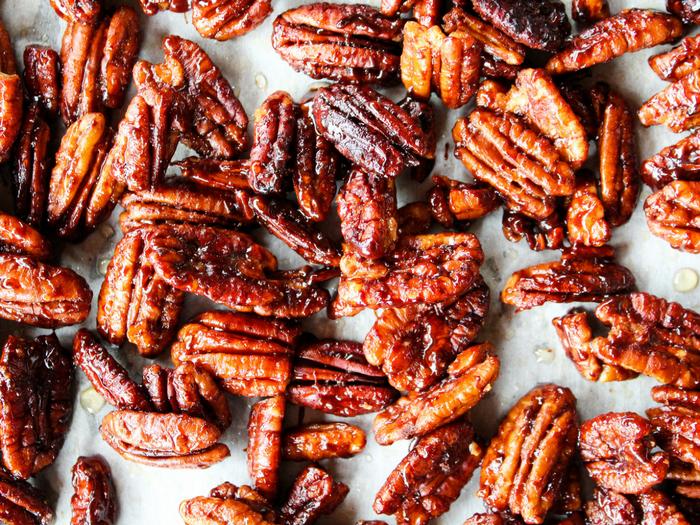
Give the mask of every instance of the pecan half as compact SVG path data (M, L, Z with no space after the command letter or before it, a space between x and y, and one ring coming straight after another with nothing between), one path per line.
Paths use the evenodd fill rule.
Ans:
M584 23L594 23L609 17L611 14L608 0L573 0L572 5L572 16L577 22Z
M58 114L60 97L60 57L52 48L36 45L30 45L25 48L23 56L24 66L24 81L29 97L38 103L45 113L49 116L54 117Z
M279 395L258 402L252 406L248 423L248 435L247 458L248 472L255 489L266 498L273 499L277 491L279 474L278 472L282 457L282 430L286 403L284 395Z
M545 68L554 75L577 71L612 60L624 54L667 43L679 38L684 32L682 22L674 16L654 10L634 9L625 9L617 14L598 22L585 30L572 39L563 50L549 60Z
M294 461L308 461L315 462L326 459L337 458L348 458L360 453L365 448L366 438L364 431L356 426L344 423L320 423L299 426L286 431L283 437L283 459Z
M499 372L500 360L492 354L492 345L485 343L469 347L457 356L448 368L446 378L421 394L411 393L402 397L377 415L374 422L375 440L382 445L388 445L398 440L411 438L424 435L440 426L456 420L477 404L489 391Z
M659 490L650 490L638 496L637 500L644 515L643 523L651 525L660 525L664 524L677 525L691 525L691 522L685 518L678 508L664 493Z
M52 464L60 451L71 419L73 400L73 371L70 357L60 344L56 336L52 334L32 340L16 336L10 336L3 347L0 359L0 433L2 437L0 448L4 467L15 477L26 479Z
M180 168L180 175L196 183L197 185L227 192L234 192L238 190L246 190L251 189L248 180L249 160L231 160L209 159L197 157L189 157L173 163Z
M202 496L183 501L179 509L181 517L186 525L237 525L243 523L254 525L273 525L277 524L277 518L268 501L249 486L238 487L228 482L212 489L208 497Z
M568 205L566 219L568 240L574 246L580 245L600 247L605 245L610 239L612 233L610 225L606 219L604 203L599 197L595 181L589 174L582 172L577 178L576 189ZM624 185L621 189L625 190Z
M547 249L561 249L566 235L564 221L562 218L562 212L557 208L550 216L538 221L519 213L506 209L503 210L502 221L502 230L505 238L511 242L518 242L525 238L530 249L536 251L541 251Z
M539 264L517 271L510 277L501 293L501 300L506 304L516 307L516 311L526 310L550 302L566 302L581 301L600 302L612 296L628 292L634 287L635 281L633 276L627 268L614 262L614 251L610 247L592 248L579 247L564 251L560 261Z
M667 7L668 11L680 17L686 24L696 24L700 23L700 7L695 0L667 0Z
M20 132L23 120L23 96L22 83L20 77L14 73L8 73L3 70L4 53L2 49L2 33L5 28L0 26L0 163L6 162L10 158L13 145Z
M643 125L647 126L663 124L676 133L691 129L700 124L700 68L683 77L646 101L638 111L639 118Z
M669 183L678 180L693 181L700 180L700 130L685 137L676 143L663 149L645 162L642 167L642 176L645 183L655 190L659 190Z
M677 81L696 70L700 69L700 37L687 36L678 45L669 51L655 55L649 58L648 62L653 71L663 80L672 82Z
M350 4L334 4L321 2L302 6L286 11L276 18L273 24L272 46L292 68L318 79L327 78L339 81L392 83L398 80L400 48L403 25L403 20L386 17L370 5Z
M192 23L202 37L223 41L243 35L251 31L260 25L272 11L271 0L193 0L192 5Z
M639 511L627 496L611 491L601 487L595 487L593 491L593 499L586 504L585 510L587 521L590 525L637 525L640 521Z
M367 172L382 173L385 177L394 178L406 168L418 166L421 158L432 159L435 154L435 141L434 134L423 129L419 121L406 110L369 87L337 84L319 90L313 100L312 111L314 122L318 131L335 146L337 150L351 162Z
M343 483L334 481L330 474L319 467L309 466L300 472L294 482L286 501L280 509L280 525L312 525L320 516L330 514L343 502L350 489Z
M110 469L106 462L98 457L88 457L80 456L72 469L72 482L74 493L71 499L71 506L72 512L71 525L113 525L116 516L115 492L112 484Z
M581 458L594 481L603 488L623 494L641 494L663 480L669 467L669 458L664 452L652 452L654 445L652 436L653 426L645 419L635 413L607 413L586 421L581 426L579 436L579 447Z
M93 24L97 22L101 13L102 8L102 4L101 0L50 0L50 3L57 15L67 22L80 22L86 24Z
M291 363L290 356L301 332L299 328L280 320L268 319L248 314L218 311L211 311L200 314L179 330L177 340L171 348L171 356L175 364L191 362L207 370L219 380L223 388L235 395L242 395L251 397L276 395L283 393L291 377Z
M433 175L432 179L434 184L428 195L433 218L443 226L451 229L457 221L461 223L478 219L487 215L496 208L500 206L501 202L496 192L489 187L466 183L438 175Z
M427 523L447 512L451 504L458 498L463 487L469 480L481 461L482 451L476 441L474 430L468 422L456 421L430 432L419 439L409 453L392 472L378 492L374 500L373 509L379 514L394 515L399 524L419 523Z
M54 515L52 508L47 504L43 495L34 487L27 482L12 478L4 473L0 477L0 519L11 525L48 525L54 521Z
M698 230L700 211L700 181L687 181L678 180L670 183L648 197L645 202L644 207L648 226L651 233L663 239L676 249L693 253L700 253L700 234Z
M25 255L37 260L47 260L52 254L52 247L50 242L42 236L39 232L16 217L0 211L0 253Z
M348 417L375 412L385 407L395 399L396 393L387 383L384 375L381 370L368 364L362 352L362 344L348 341L325 340L304 345L297 352L293 372L293 381L286 392L291 403L336 415Z
M500 425L497 435L492 440L485 454L482 466L479 495L489 507L502 511L508 510L515 515L521 516L526 523L542 523L546 514L553 505L558 497L575 449L575 441L577 428L576 400L569 389L549 384L534 389L519 400Z

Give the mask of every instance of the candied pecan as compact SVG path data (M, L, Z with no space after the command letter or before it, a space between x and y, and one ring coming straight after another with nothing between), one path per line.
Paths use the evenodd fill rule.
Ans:
M324 459L335 458L349 458L359 453L365 448L366 438L364 431L356 426L344 423L320 423L304 425L286 431L283 437L283 459L294 461L309 461L316 462Z
M606 219L604 204L598 194L596 184L590 173L583 172L577 178L576 189L568 205L566 220L568 240L574 246L580 245L602 247L611 239L611 226ZM601 174L601 183L603 178Z
M639 495L637 499L638 503L644 514L643 525L691 525L690 521L686 520L682 513L664 493L659 490L651 490Z
M489 343L473 345L460 353L447 369L447 377L423 393L411 393L402 397L377 415L374 422L375 440L382 445L388 445L398 440L411 438L423 435L443 425L458 419L477 404L489 391L499 372L500 360L491 353L493 348Z
M344 240L359 256L370 259L378 259L391 252L397 242L398 230L395 181L379 173L368 173L356 168L350 172L346 182L339 192L337 200L337 209L341 222L341 230Z
M180 168L180 174L198 185L227 192L234 192L238 190L246 190L250 189L247 176L249 165L249 160L230 160L208 159L196 157L188 157L179 161L172 163Z
M501 202L494 190L488 187L466 183L435 174L432 178L434 186L429 193L429 199L433 218L446 228L452 228L456 221L470 221L484 217L499 206Z
M335 481L330 474L316 466L308 466L298 474L287 498L280 510L280 525L312 525L320 516L330 514L342 503L349 491L348 486L343 483Z
M72 482L74 493L71 499L72 516L70 525L113 525L116 516L115 492L112 484L110 468L106 462L98 457L87 457L81 456L77 460L72 470Z
M577 22L588 23L593 23L609 17L611 15L608 0L573 0L572 5L572 16Z
M485 20L490 23L516 41L530 48L554 52L562 48L571 31L571 25L568 20L563 3L559 0L548 0L541 2L531 2L527 0L473 0L473 6L476 12Z
M423 303L430 304L442 302L460 295L471 288L478 279L478 271L483 259L483 252L477 238L471 233L446 233L430 234L401 237L395 250L382 259L373 261L361 258L346 245L344 254L341 260L341 279L338 285L338 294L331 305L330 314L335 318L347 315L354 315L366 307L373 309L388 307L401 307Z
M700 253L700 237L698 233L698 215L700 211L700 181L689 181L677 180L668 184L648 197L645 202L644 207L648 226L651 233L667 241L673 248L692 253Z
M30 98L37 102L48 116L55 117L59 110L60 88L60 59L58 53L49 47L30 45L25 48L23 57L24 65L24 81Z
M681 41L678 45L669 51L655 55L649 58L648 62L653 71L663 80L670 81L677 81L696 70L700 69L700 36L688 36Z
M399 236L414 235L424 234L428 232L432 225L433 218L431 208L428 203L421 201L417 201L405 205L397 210L397 231Z
M236 487L230 483L225 483L212 489L208 497L196 497L182 502L179 509L182 518L186 525L237 525L243 523L251 525L275 525L277 521L275 514L271 509L268 501L249 486Z
M457 299L431 305L422 305L383 310L364 340L363 351L369 363L375 366L381 366L389 381L397 390L414 392L424 390L440 380L453 359L474 340L483 324L489 308L489 289L481 278L474 288Z
M0 212L0 253L25 255L37 260L45 260L49 258L52 252L51 245L38 231L17 218L4 212Z
M52 334L32 340L16 336L10 336L3 347L0 359L0 425L2 464L14 477L26 479L53 463L61 449L71 418L73 401L72 397L73 371L70 357L60 344L56 336Z
M456 421L435 430L421 437L408 454L391 473L374 499L373 510L379 514L395 515L397 523L402 524L425 523L447 512L451 504L455 501L481 461L482 451L475 439L475 433L470 424L464 421Z
M200 314L179 330L177 340L171 348L171 356L175 364L189 361L207 370L219 380L223 388L234 394L253 397L277 395L283 393L291 377L291 363L290 356L301 332L299 328L280 320L262 318L254 315L220 311L211 311Z
M549 216L539 221L532 219L520 213L514 212L506 208L503 210L502 221L502 230L505 238L511 242L518 242L525 238L530 249L537 251L548 249L560 249L563 245L565 234L564 222L561 216L561 212L557 209Z
M634 287L634 277L627 268L614 262L614 251L608 247L594 248L579 247L563 251L561 260L539 264L517 271L510 277L501 293L501 300L506 304L516 307L516 311L526 310L550 302L566 302L581 301L600 302L612 296L628 292Z
M70 269L44 264L30 257L0 254L0 318L8 319L37 327L52 328L81 323L88 317L93 293L83 278Z
M644 162L642 169L642 177L645 183L655 190L660 190L666 185L674 181L700 181L700 130L685 137L675 144L665 148L651 158Z
M336 415L349 417L378 411L390 404L396 398L396 393L386 382L385 376L381 370L368 364L363 354L361 344L348 341L325 340L308 344L297 350L293 373L293 381L286 392L291 403Z
M619 494L601 487L595 487L593 491L593 499L587 503L585 509L587 521L590 525L636 525L640 523L639 513L636 507L625 495Z
M16 74L17 70L14 52L8 31L6 29L1 19L0 22L0 72L10 75Z
M11 525L47 525L53 522L54 514L52 509L46 502L43 495L33 486L24 481L12 478L3 471L0 475L0 519Z
M271 0L192 0L192 23L201 36L221 41L230 39L245 34L254 29L262 23L272 11Z
M419 121L406 110L369 87L336 84L319 90L313 100L312 109L313 118L318 131L335 146L338 151L354 164L368 172L380 173L389 178L394 178L406 168L418 166L421 158L433 159L435 154L435 139L433 133L423 129Z
M684 32L682 24L676 17L658 11L632 8L624 10L615 15L598 22L576 36L556 55L547 62L546 69L553 74L560 74L576 71L607 62L624 54L667 43L679 38Z
M668 11L680 17L686 24L696 24L700 23L700 6L696 0L667 0L667 7Z
M103 440L124 458L131 461L157 467L198 468L205 468L222 460L230 454L227 446L217 442L222 432L215 424L200 418L183 414L131 411L133 410L115 410L103 418L100 430Z
M248 423L248 437L247 456L248 472L255 489L266 498L273 499L276 495L279 476L278 472L282 456L282 430L285 411L285 395L279 395L258 402L252 406Z
M663 480L669 467L669 460L667 454L660 452L651 453L654 444L652 436L653 426L645 419L634 413L614 413L610 412L585 421L581 426L579 434L579 447L581 458L594 481L603 488L623 494L641 494Z
M102 8L102 4L101 0L50 0L50 3L57 15L67 22L78 22L86 24L93 24L97 22L100 16Z
M441 0L382 0L380 7L381 13L389 17L396 17L401 13L405 13L413 9L413 17L422 25L426 27L435 26L438 22L441 5Z
M399 107L407 111L408 113L421 128L430 144L436 144L435 112L433 107L428 101L420 100L407 95L397 103ZM409 169L411 177L418 182L423 182L431 172L435 164L435 158L429 158L423 157L418 160L418 165L414 166Z
M639 120L644 126L665 125L672 131L677 133L694 128L700 124L700 69L697 69L667 87L652 97L643 104L638 111Z
M398 79L401 48L400 44L404 21L387 17L371 6L358 4L334 4L321 2L297 7L286 11L276 18L273 24L272 45L279 55L294 69L317 79L327 78L339 81L393 83Z
M155 272L154 267L145 256L146 245L145 238L151 228L145 228L127 233L117 245L108 266L98 299L97 326L100 333L112 344L121 345L127 340L135 344L141 355L153 357L158 354L172 341L184 300L184 292L171 287L166 281Z
M23 104L23 93L21 80L17 74L10 74L3 72L2 67L3 54L2 47L2 36L0 33L0 163L6 162L10 158L13 145L20 132L22 126ZM1 33L5 28L0 28Z
M500 425L497 435L492 440L484 456L481 474L479 495L489 507L502 511L508 510L515 515L521 516L526 523L542 523L546 514L553 505L558 496L574 452L577 427L576 400L570 390L553 384L548 384L532 390L518 401Z
M192 0L139 0L139 3L143 11L146 15L151 16L161 11L169 11L179 13L183 13L189 11L192 6Z
M62 87L60 109L63 120L68 126L86 113L101 112L108 108L117 109L122 105L127 87L131 79L131 70L136 60L140 44L140 29L136 12L128 6L120 6L113 14L106 17L98 24L85 23L81 21L69 21L63 36L61 51Z

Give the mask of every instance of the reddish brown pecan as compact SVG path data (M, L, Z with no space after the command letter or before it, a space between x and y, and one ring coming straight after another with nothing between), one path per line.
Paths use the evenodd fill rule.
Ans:
M587 503L585 509L587 521L590 525L637 525L640 521L639 512L636 507L627 496L613 492L601 487L595 487L593 491L593 499Z
M54 514L52 508L47 504L43 495L34 487L27 482L12 478L3 472L0 476L0 519L11 525L48 525L54 521Z
M23 57L24 65L24 81L29 97L38 103L47 116L55 117L59 112L60 89L60 59L58 53L49 47L30 45L25 48Z
M226 40L243 35L254 29L262 23L272 11L271 0L192 0L192 23L201 36L221 41Z
M253 315L219 311L210 311L199 315L179 330L177 341L172 345L171 356L175 363L191 362L207 370L219 380L224 388L233 394L253 397L277 395L283 393L291 377L291 363L290 356L301 333L299 328L283 321L263 318Z
M39 232L19 219L3 212L0 212L0 253L25 255L37 260L47 260L52 254L52 247L49 241L42 236Z
M642 494L637 498L638 503L644 514L643 525L691 525L690 521L686 519L678 508L664 493L659 490L650 490Z
M253 482L254 488L265 497L271 500L276 496L279 476L278 472L282 457L282 432L286 401L283 394L257 402L251 409L248 424L248 438L247 455L248 473Z
M611 15L608 0L574 0L572 3L572 16L577 22L584 23L594 23L609 17Z
M429 199L433 218L446 228L452 228L456 221L462 223L482 218L498 207L501 203L496 192L489 187L466 183L438 175L433 175L432 179L435 186L429 192Z
M338 151L354 164L368 172L380 173L389 178L394 178L406 168L418 166L421 158L433 159L435 152L435 143L434 134L423 129L419 121L406 110L369 87L337 84L317 91L312 107L313 118L318 131L335 146Z
M502 230L505 238L511 242L518 242L525 238L530 249L537 251L548 249L558 249L562 248L565 237L565 226L561 211L557 209L549 216L544 219L537 221L520 213L514 212L506 208L503 210L502 221Z
M642 176L645 183L655 190L659 190L669 183L679 180L692 181L700 180L700 130L685 137L676 143L663 149L644 163L642 169Z
M680 17L686 24L696 24L700 23L700 7L695 0L667 0L667 7L668 11Z
M458 498L463 487L469 480L481 461L482 451L475 439L475 433L470 424L464 421L456 421L435 430L420 438L408 454L391 473L374 499L373 510L379 514L394 515L398 524L410 524L427 523L447 512L451 504Z
M112 484L110 468L105 461L98 457L88 457L80 456L72 468L72 482L74 493L71 499L71 506L72 512L71 525L112 525L115 519L116 511L115 492Z
M92 298L92 292L84 279L70 269L43 264L30 257L0 254L0 318L8 319L26 324L47 328L52 328L81 323L87 318Z
M22 118L23 110L23 93L21 80L19 76L14 73L10 74L3 71L2 33L5 28L0 26L0 163L5 162L10 158L13 145L20 132L23 120Z
M441 379L452 360L474 340L483 324L489 308L489 289L481 279L474 288L455 300L451 300L433 305L422 305L391 309L385 309L379 314L375 323L365 338L363 351L370 364L382 367L391 385L399 390L412 392L425 390Z
M305 345L297 351L293 372L293 381L287 392L289 401L295 404L335 415L349 417L378 411L390 404L396 397L396 393L386 382L386 378L380 369L368 364L362 352L362 344L348 341L323 340Z
M667 454L660 452L652 452L654 445L652 437L653 427L647 420L634 413L607 413L586 421L581 426L579 437L579 447L581 458L594 481L603 488L623 494L641 494L663 480L669 467L669 460Z
M231 160L209 159L197 157L188 157L179 161L172 163L180 168L180 174L200 186L227 192L234 192L238 190L246 190L251 189L248 180L249 160Z
M500 360L492 354L492 345L485 343L469 347L457 356L448 368L446 378L421 394L412 393L402 397L377 415L374 422L375 440L382 445L388 445L398 440L411 438L423 435L443 425L456 420L477 404L489 391L499 372Z
M286 501L280 509L280 525L310 525L323 515L331 514L342 502L350 490L344 483L334 481L330 474L319 467L309 466L299 473L291 489Z
M606 219L604 205L598 194L596 184L590 173L580 172L577 178L576 189L568 205L566 220L568 238L571 245L575 246L579 245L600 247L605 245L610 239L612 233L610 225Z
M189 11L191 7L192 0L139 0L139 3L143 11L146 15L151 16L161 11L168 11L182 13Z
M574 452L577 427L576 400L570 390L553 384L548 384L534 389L519 400L500 425L497 435L492 440L485 454L482 466L479 495L489 507L502 511L508 510L513 514L521 517L525 523L543 523L546 514L558 498Z
M439 0L382 0L380 9L383 14L389 17L396 17L401 13L405 13L413 9L413 17L422 25L426 27L430 27L438 24L440 12L443 3Z
M433 223L433 218L430 205L423 201L416 201L405 205L397 210L397 220L398 226L397 231L399 236L416 235L428 233Z
M403 26L403 20L386 17L370 5L350 4L313 3L286 11L276 18L273 24L272 46L292 68L318 79L325 78L348 82L369 82L392 83L398 80L399 62L401 51L400 44Z
M0 447L4 467L15 477L26 479L52 464L60 451L71 419L73 400L72 396L73 370L69 355L61 346L56 336L52 334L32 340L16 336L9 336L0 355L0 431L1 438Z
M694 128L700 124L700 69L697 69L667 87L646 101L639 109L638 116L643 126L665 125L672 131L677 133Z
M14 55L14 51L12 45L9 34L5 27L4 23L0 19L0 72L10 75L17 73L17 67Z
M320 423L304 425L286 431L283 437L283 459L294 461L310 461L314 462L331 458L348 458L360 453L365 448L366 438L364 431L356 426L344 423Z
M50 3L57 15L67 22L80 22L86 24L95 24L99 19L102 9L102 4L101 0L51 0Z
M630 271L625 267L614 262L614 251L610 247L594 248L579 247L563 251L561 260L532 266L516 272L510 277L501 293L501 300L506 304L516 307L516 311L526 310L550 302L561 302L584 301L599 302L613 296L628 292L634 287L635 280Z
M700 181L689 181L677 180L668 184L648 197L645 202L644 207L648 227L653 234L663 239L676 249L693 253L700 253L700 235L698 231L700 215Z
M574 37L561 52L550 59L546 66L547 70L555 75L576 71L609 61L624 54L670 42L682 36L684 31L681 21L675 17L658 11L639 9L626 9L611 17L603 19Z
M648 62L653 71L663 80L672 82L677 81L696 70L700 69L700 37L696 36L688 36L681 41L678 45L669 51L655 55L649 58Z
M209 497L196 497L182 502L179 509L181 517L186 525L237 525L243 523L254 525L275 525L277 521L276 515L271 509L270 503L253 489L248 486L237 487L229 483L225 483L211 490Z

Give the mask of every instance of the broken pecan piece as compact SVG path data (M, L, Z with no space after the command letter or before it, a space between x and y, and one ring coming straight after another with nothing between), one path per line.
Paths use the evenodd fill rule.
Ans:
M641 494L663 480L669 467L669 458L665 452L652 452L654 445L652 436L653 426L645 419L635 413L606 413L586 421L581 426L579 434L579 448L581 457L588 472L595 482L603 488L623 494Z
M639 511L627 496L611 491L601 487L595 487L593 491L593 499L586 504L585 510L587 521L590 525L637 525L640 521Z
M37 260L46 260L52 255L52 248L50 242L46 239L36 230L15 217L0 211L0 253L25 255Z
M349 491L348 486L343 483L334 481L330 474L316 466L309 466L300 472L294 482L286 501L280 509L280 525L312 525L320 516L330 514L343 502Z
M638 503L644 514L643 525L660 525L664 524L675 525L691 525L690 521L686 519L676 505L661 491L653 489L639 495L637 499Z
M256 402L251 409L248 424L248 435L247 458L248 472L255 489L266 498L272 500L276 495L278 486L279 468L282 457L282 432L286 401L283 394Z
M24 79L29 97L39 104L47 116L54 117L58 114L60 97L60 56L52 49L44 46L30 45L25 48L23 56L24 66Z
M304 425L286 431L283 437L283 459L294 461L309 461L314 462L331 458L348 458L360 453L365 448L366 438L364 431L356 426L344 423L320 423Z
M208 497L202 496L183 501L179 509L181 517L186 525L238 525L244 523L252 525L273 525L277 524L277 518L268 501L249 486L238 487L228 482L212 489Z
M676 143L663 149L644 163L642 169L643 181L655 191L676 180L693 181L700 180L700 130L685 137Z
M572 16L577 22L584 23L594 23L609 17L611 14L608 0L573 0L572 5Z
M579 173L575 191L568 205L566 220L568 239L572 246L582 245L600 247L605 245L610 239L612 233L610 225L606 219L604 203L599 197L595 181L589 173Z
M666 4L668 11L680 17L686 24L696 24L700 23L700 7L695 0L667 0Z
M433 218L430 205L423 201L416 201L405 205L397 210L398 236L416 235L428 233L433 223Z
M23 93L21 79L17 74L10 74L2 71L2 62L0 62L0 163L6 162L10 158L13 145L20 132L23 120ZM2 47L0 41L0 61L2 61ZM0 27L0 32L4 31L4 27Z
M395 515L397 523L405 524L414 523L427 523L447 512L451 504L458 498L463 487L469 480L481 461L482 451L476 440L474 431L470 424L464 421L456 421L435 430L421 437L407 455L392 472L374 499L373 510L379 514Z
M639 119L644 126L665 125L672 131L677 133L694 128L700 124L700 69L697 69L667 87L646 101L640 108L638 112Z
M500 360L492 353L493 347L488 343L471 346L458 355L448 368L446 377L428 390L420 394L412 393L402 397L377 415L374 422L375 440L382 445L389 445L398 440L421 436L443 425L458 419L477 404L489 391L499 372Z
M462 222L475 220L485 216L502 204L496 192L489 187L466 183L438 175L433 175L434 186L428 194L433 218L446 228L453 228L455 221Z
M192 22L195 28L202 37L223 41L246 34L260 25L272 11L271 0L192 0Z
M700 234L698 230L700 217L700 181L689 181L677 180L668 184L648 197L645 202L644 207L648 227L651 233L663 239L676 249L693 253L700 253Z
M700 36L688 36L681 41L678 45L669 51L655 55L649 58L648 62L653 71L663 80L671 82L677 81L696 70L700 69Z
M74 493L71 499L71 506L72 512L71 525L110 525L114 523L116 513L115 494L111 479L111 473L109 467L105 461L98 457L88 457L80 456L72 468L72 482Z
M481 474L479 495L489 507L502 511L508 510L528 523L542 523L546 514L553 505L558 497L574 452L577 426L576 400L570 390L553 384L548 384L532 390L518 401L500 425L497 435L492 440L484 456Z
M86 24L94 24L98 21L102 8L102 4L101 0L50 0L51 6L59 17L68 22L78 22Z
M52 509L46 502L44 497L35 487L24 481L12 478L4 472L0 476L0 519L11 525L48 525L54 521L54 514Z
M511 242L518 242L525 238L530 249L536 251L541 251L547 249L558 249L562 248L565 237L565 225L562 219L562 213L558 208L549 216L539 221L535 220L520 213L514 212L507 208L503 210L502 221L502 230L505 238Z

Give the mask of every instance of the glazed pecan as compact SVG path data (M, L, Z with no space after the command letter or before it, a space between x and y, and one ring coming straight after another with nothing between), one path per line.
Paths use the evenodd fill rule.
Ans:
M637 525L640 521L640 514L635 505L631 502L627 496L611 491L601 487L595 487L593 491L593 499L586 504L585 510L587 521L590 525Z
M682 22L674 16L654 10L634 9L626 9L614 15L598 22L576 36L556 55L548 61L546 68L550 73L559 74L576 71L607 62L624 54L667 43L679 38L684 32Z
M564 222L561 210L557 209L549 216L538 221L519 213L506 209L503 210L502 221L502 230L505 238L511 242L518 242L525 238L530 249L537 251L548 249L561 249L566 235Z
M434 184L428 195L432 214L434 219L446 228L452 228L456 221L462 223L482 218L498 207L501 203L496 192L489 187L466 183L438 175L433 175L432 179Z
M643 525L661 525L665 524L674 525L691 525L691 521L687 520L676 506L664 493L659 490L651 490L639 495L637 499L638 503L644 514Z
M641 494L663 480L669 467L669 458L665 452L652 452L654 445L652 436L653 426L645 419L635 413L606 413L584 422L581 426L579 434L579 452L588 472L595 482L603 488L623 494Z
M355 253L364 258L377 260L392 251L397 241L398 231L396 196L396 187L394 181L379 173L367 173L355 167L350 173L346 182L339 192L337 200L337 209L341 222L341 231L345 241Z
M691 181L677 180L668 184L648 197L645 202L644 207L648 226L651 233L663 239L676 249L693 253L700 253L700 232L698 232L698 223L700 211L700 181Z
M52 464L60 451L71 419L73 402L73 369L69 355L61 346L55 334L31 339L10 335L3 347L0 359L0 425L2 464L14 477L26 479Z
M14 55L14 52L8 31L6 29L3 22L0 19L0 72L10 75L17 73L17 67Z
M53 510L46 502L43 495L34 487L25 481L14 479L3 472L0 476L0 519L11 525L48 525L53 522L54 516Z
M665 125L672 131L677 133L694 128L700 124L700 69L696 69L664 89L645 102L640 108L638 112L639 119L644 126Z
M180 168L180 174L198 185L227 192L234 192L238 190L249 190L248 176L249 160L231 160L209 159L197 157L188 157L172 164Z
M319 423L299 426L286 431L283 437L283 459L294 461L309 461L314 462L331 458L348 458L360 453L365 448L366 438L364 431L356 426L344 423Z
M697 0L667 0L667 7L668 11L680 17L686 24L696 24L700 23L700 7L696 1Z
M57 15L67 22L78 22L86 24L93 24L97 22L101 13L102 8L102 4L101 0L50 0L50 3Z
M249 475L253 482L254 488L265 497L271 500L275 497L278 485L278 472L282 457L282 430L286 403L284 395L279 395L258 402L252 406L248 423L248 431L247 462Z
M396 17L400 13L405 13L413 9L413 17L422 25L426 27L430 27L438 24L440 12L443 3L439 0L382 0L380 9L383 14L389 17Z
M612 233L610 225L606 218L604 203L599 198L595 180L588 173L580 172L577 178L576 189L568 205L566 219L568 239L572 246L580 245L602 247L609 241ZM624 185L621 189L625 190Z
M333 317L356 314L364 308L402 307L421 303L432 304L442 302L460 295L471 288L478 279L478 271L484 257L478 239L471 233L444 233L407 236L400 239L395 250L383 259L374 261L361 258L346 245L344 254L341 260L341 279L338 285L338 294L331 305L330 312Z
M22 84L20 78L17 74L10 74L2 71L2 35L0 34L0 163L6 162L10 158L13 145L20 132L23 120L23 95ZM0 27L0 32L4 31L4 27Z
M52 328L81 323L87 318L92 298L92 292L83 278L70 269L44 264L26 256L4 255L0 254L0 318L8 319L26 324L47 328Z
M559 0L549 0L534 3L526 0L473 0L473 6L476 12L485 20L490 23L516 41L528 47L553 52L558 51L564 44L571 31L571 25L568 20L563 2Z
M349 492L349 488L343 483L334 481L330 474L316 466L309 466L300 472L294 482L286 501L280 509L280 525L312 525L320 516L330 514L340 505Z
M29 97L41 107L48 116L54 117L58 114L60 97L60 56L52 49L44 46L30 45L25 48L23 57L24 65L24 81Z
M268 501L249 486L238 487L228 482L212 489L208 497L202 496L183 501L179 509L181 517L186 525L237 525L243 523L253 525L273 525L277 524L277 518Z
M71 499L71 506L72 510L71 525L110 525L114 523L116 513L115 492L112 484L110 468L105 461L98 457L88 457L80 456L72 468L72 482L74 493Z
M586 23L592 23L597 22L610 16L610 8L607 0L573 0L572 5L572 16L577 22Z
M377 415L374 422L375 440L382 445L388 445L398 440L421 436L459 418L476 405L489 391L499 372L500 360L492 354L492 345L485 343L471 346L458 355L448 368L447 375L443 380L424 392L419 394L411 393L402 397Z
M192 6L192 0L139 0L139 3L143 11L146 15L151 16L161 11L168 11L182 13L189 11Z
M16 217L0 211L0 253L24 255L28 256L36 260L47 260L52 254L52 247L49 241L42 236L39 232Z
M362 344L348 341L325 340L310 343L297 350L293 373L293 381L287 391L288 399L292 403L335 415L349 417L378 411L390 404L396 397L396 392L387 384L383 372L378 368L368 364L362 352Z
M177 340L171 348L171 356L175 364L191 362L207 370L218 379L223 387L233 394L253 397L277 395L283 393L291 377L291 363L290 356L301 333L299 328L280 320L262 318L254 315L220 311L211 311L200 314L179 330Z
M221 41L230 39L245 34L254 29L262 23L272 11L271 0L192 0L192 23L201 36L205 38L210 38Z
M184 292L174 288L155 272L154 267L145 256L146 246L145 238L148 234L150 227L128 232L117 245L108 266L98 299L97 326L100 333L112 344L121 345L127 340L136 345L138 352L142 355L152 357L157 355L172 341L184 300Z
M669 51L655 55L649 58L648 62L653 71L663 80L672 82L677 81L696 70L700 69L700 36L688 36L681 41L678 45Z
M292 68L318 79L327 78L339 81L393 83L398 79L403 21L385 16L369 5L350 4L313 3L286 11L276 18L273 24L272 46Z
M427 523L447 512L451 504L458 498L463 487L469 480L481 461L482 451L475 439L475 433L470 424L464 421L456 421L432 431L419 439L408 454L391 473L374 499L373 510L379 514L394 515L398 524L410 524Z
M422 158L433 159L435 152L435 142L434 133L423 129L420 122L406 110L369 87L336 84L319 90L313 100L312 111L314 122L318 131L335 146L337 150L351 162L367 172L380 173L389 178L394 178L406 168L418 166Z
M93 112L103 112L106 108L117 109L122 105L127 87L131 79L131 70L136 60L140 44L140 31L137 14L131 7L121 6L113 14L106 17L97 25L80 21L69 21L63 36L61 51L62 87L60 109L64 122L69 125L85 114Z
M474 340L483 324L489 309L489 289L481 278L474 288L457 299L431 305L420 305L394 309L386 308L380 314L364 340L363 351L369 363L375 366L381 366L391 385L399 390L413 392L425 390L441 379L452 360Z
M513 514L521 517L527 523L542 523L546 514L553 505L558 497L574 452L577 427L576 400L570 390L553 384L548 384L532 390L518 401L500 425L497 435L492 440L484 456L481 474L479 495L489 507L502 511L508 510Z
M397 221L398 225L397 230L399 236L415 235L424 234L430 230L433 220L432 212L429 204L423 201L416 201L405 205L397 210Z

